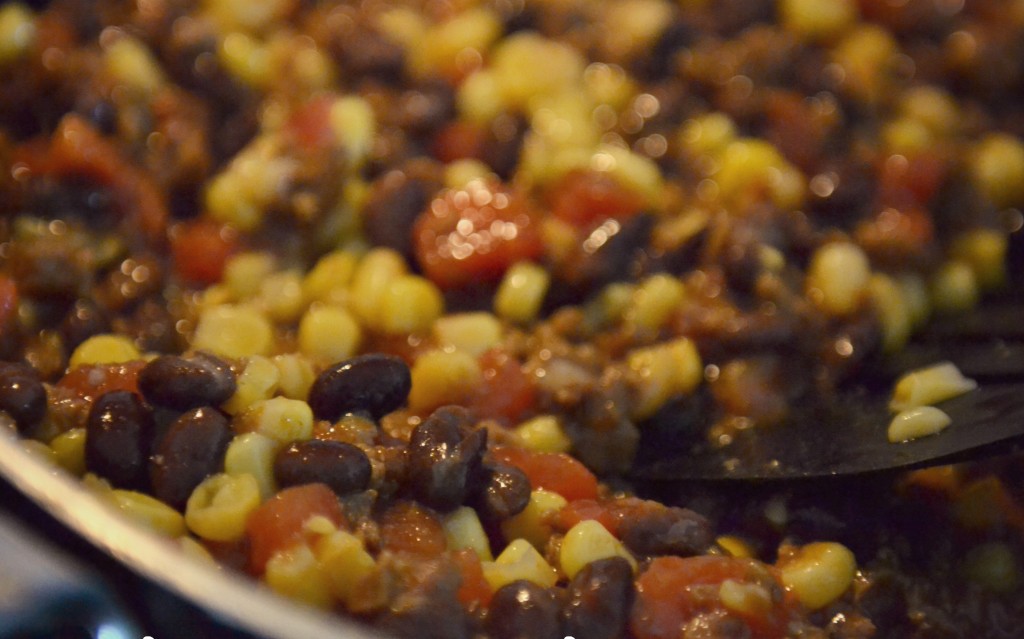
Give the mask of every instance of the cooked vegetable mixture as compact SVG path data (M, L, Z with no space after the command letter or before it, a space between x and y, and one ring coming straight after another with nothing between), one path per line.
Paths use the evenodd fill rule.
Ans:
M768 488L726 492L692 486L658 500L639 497L626 481L646 425L676 423L719 447L762 428L784 428L792 406L828 400L868 365L899 349L932 314L967 311L1004 282L1008 236L1021 227L1024 187L1024 3L1020 0L165 0L55 0L41 7L5 2L0 15L0 421L127 515L173 539L187 552L249 574L280 594L344 614L397 637L720 639L1021 636L1024 476L1015 460L921 471L813 494Z

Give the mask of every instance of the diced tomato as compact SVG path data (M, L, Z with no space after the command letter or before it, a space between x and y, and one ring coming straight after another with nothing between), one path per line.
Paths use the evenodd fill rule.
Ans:
M474 182L462 189L449 189L433 200L417 219L413 229L414 252L420 266L430 279L445 289L459 288L477 282L493 282L499 280L509 266L519 261L540 258L543 248L535 219L535 214L524 196L498 183Z
M727 580L751 584L760 584L777 590L781 588L769 567L754 560L717 556L683 557L659 557L654 559L646 570L637 580L637 595L631 615L631 629L636 639L678 639L682 628L699 614L719 611L725 608L718 597L717 586ZM773 602L772 608L755 615L746 615L730 611L748 625L751 637L758 639L780 639L785 636L786 625L793 613L788 600Z
M426 556L436 556L445 551L447 543L444 531L437 515L417 503L403 501L392 505L380 518L380 543L382 548L397 553L407 553Z
M314 483L284 489L265 502L250 515L246 527L246 533L250 543L249 570L255 574L262 574L268 561L274 553L305 541L307 534L305 523L314 516L323 516L339 527L345 523L345 517L340 503L334 492L323 483Z
M948 174L949 162L941 156L921 153L909 156L891 156L882 163L879 176L879 200L883 206L899 208L923 206L928 203L938 190Z
M532 451L515 447L496 447L492 452L495 458L504 463L517 467L525 473L534 489L540 488L557 493L570 502L581 499L596 499L598 492L598 483L596 478L582 463L563 453L549 453Z
M577 170L567 174L554 185L549 192L549 200L552 212L557 217L581 229L590 230L607 219L625 220L641 212L644 202L639 194L627 188L606 172Z
M309 150L328 148L336 142L336 137L333 129L330 124L330 113L336 97L329 95L323 95L312 100L295 110L288 119L284 130L301 146Z
M887 258L891 261L898 262L916 256L920 256L934 240L934 228L931 217L928 212L917 206L898 208L887 208L881 211L872 219L860 223L855 230L855 236L858 243L873 256Z
M563 532L567 531L580 522L592 520L600 522L612 535L617 535L619 521L608 507L593 499L578 499L567 504L557 515L554 522L555 528Z
M138 393L138 375L146 363L142 360L115 364L80 365L69 371L57 382L57 387L71 391L78 397L90 401L104 394L117 390L123 390Z
M461 574L462 582L457 593L458 600L468 608L485 607L489 604L494 592L484 576L480 560L475 551L469 549L465 549L453 553L453 558Z
M171 252L176 273L187 282L199 284L212 284L221 279L225 265L229 257L235 252L237 244L237 235L232 229L208 220L194 220L177 226L171 235Z
M432 146L433 154L439 161L447 163L462 159L482 159L485 131L481 126L467 121L457 120L445 126L437 133Z
M501 420L507 423L515 423L527 411L534 406L536 399L536 389L529 375L524 372L518 362L502 350L492 349L482 354L479 361L483 375L483 379L468 405L479 418L491 418Z

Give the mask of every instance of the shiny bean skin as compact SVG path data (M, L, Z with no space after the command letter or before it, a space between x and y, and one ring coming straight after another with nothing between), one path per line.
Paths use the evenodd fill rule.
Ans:
M13 418L20 431L24 432L39 422L45 414L47 397L45 389L34 369L24 364L0 362L0 409Z
M565 636L560 631L560 615L559 606L552 591L525 580L519 580L501 587L495 592L490 604L487 625L489 635L495 639L561 639Z
M286 487L311 483L324 483L340 496L366 489L370 482L372 469L368 457L360 448L348 443L329 440L314 440L295 442L280 451L275 458L274 475L279 486Z
M163 355L148 363L139 374L139 387L145 398L152 404L183 411L202 406L216 406L227 400L236 391L236 380L234 374L225 362L209 354L200 352L188 358L174 355Z
M470 425L470 419L465 410L457 407L441 407L413 430L408 447L407 480L409 488L420 502L441 511L449 511L461 505L469 494L472 481L479 471L483 453L486 448L487 431L482 429L473 431L463 438L462 432Z
M150 461L150 476L154 495L175 508L182 509L194 489L207 477L220 469L226 449L232 434L228 421L218 410L208 406L193 409L183 414L171 424Z
M529 479L523 471L513 466L502 464L497 464L484 470L482 474L486 477L481 483L474 505L484 519L502 520L520 513L528 505L531 493L531 485Z
M345 414L362 411L369 413L376 420L402 406L407 398L412 384L408 365L398 357L375 353L352 358L331 366L318 375L309 392L309 403L317 419L335 421Z
M700 554L706 551L713 541L713 530L707 519L697 513L687 509L675 507L666 507L652 503L648 510L637 512L634 516L624 519L619 529L620 538L628 548L638 554L645 555L667 555L690 556Z
M579 638L596 639L614 639L625 635L626 627L635 594L632 569L629 563L622 557L611 557L592 562L579 571L568 586L567 597L562 609L562 629L565 635Z
M111 391L97 398L91 406L86 423L85 460L87 470L105 478L116 487L140 490L146 488L148 449L153 430L153 421L151 411L134 392L126 391Z

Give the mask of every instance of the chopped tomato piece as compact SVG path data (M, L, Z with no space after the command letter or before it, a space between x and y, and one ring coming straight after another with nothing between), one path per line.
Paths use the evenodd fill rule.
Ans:
M570 502L580 499L596 499L598 492L598 483L596 478L582 463L563 453L553 453L537 452L515 447L497 447L492 451L495 458L504 463L517 467L525 473L534 489L540 488L557 493Z
M554 523L558 530L567 531L580 522L590 520L599 521L612 535L617 535L618 527L618 520L609 508L593 499L579 499L569 503L559 511Z
M443 552L447 544L445 534L439 519L433 512L414 502L398 502L387 510L382 516L380 522L380 539L381 547L387 550L427 556L435 556Z
M470 608L479 606L485 607L489 604L494 592L484 576L480 560L475 551L469 549L465 549L453 553L453 558L461 574L462 580L457 596L460 602L465 606Z
M197 220L179 225L172 234L171 249L175 270L180 277L188 282L200 284L213 284L221 279L226 262L236 249L236 234L229 228L208 220Z
M535 219L535 214L523 195L501 184L476 181L462 189L449 189L433 200L417 219L413 228L414 253L420 266L429 278L444 289L459 288L477 282L493 282L500 279L509 266L519 261L540 258L543 248Z
M314 483L284 489L265 502L250 515L245 529L250 543L249 570L256 574L262 574L268 561L274 553L305 541L308 534L305 528L306 521L315 516L323 516L339 527L346 523L340 502L334 492L323 483Z
M138 375L146 363L142 360L115 364L80 365L71 370L57 383L57 387L71 391L78 397L90 401L104 394L117 390L122 390L138 393Z
M934 228L931 217L924 209L915 206L900 209L886 208L877 214L873 219L864 221L857 226L855 233L856 240L864 249L874 256L885 257L894 262L905 260L909 257L922 255L926 249L934 241Z
M447 125L438 132L434 140L432 149L435 157L442 162L447 163L462 159L481 159L483 154L484 131L480 126L470 122L457 120Z
M336 98L329 95L325 95L316 98L295 110L288 119L285 129L300 146L308 150L328 148L335 143L336 137L333 129L330 124L330 112Z
M529 375L524 372L517 360L500 350L492 349L482 354L479 361L483 375L483 379L469 405L478 417L503 420L507 423L516 423L536 402L536 390Z
M606 172L577 170L569 173L555 184L549 194L551 209L555 216L581 229L590 230L607 219L625 220L641 212L643 205L643 200L639 194L627 188Z
M883 162L879 177L879 199L884 206L901 207L923 206L930 201L944 181L949 169L949 162L941 156L927 154L918 154L907 157L901 156L891 156Z

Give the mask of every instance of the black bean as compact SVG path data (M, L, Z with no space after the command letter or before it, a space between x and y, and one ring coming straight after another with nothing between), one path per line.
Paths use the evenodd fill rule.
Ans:
M472 431L464 437L462 433L470 427L471 420L466 410L455 406L440 408L413 430L408 447L407 482L410 489L421 502L440 511L451 510L463 504L470 492L472 481L478 474L487 440L487 431L483 429Z
M315 380L309 392L309 404L317 419L335 421L344 414L363 411L378 419L402 406L407 399L411 385L410 371L407 364L398 357L375 353L355 357L333 365L322 372Z
M634 585L632 568L627 560L621 557L611 557L592 562L579 571L567 587L567 598L562 609L563 633L568 636L590 639L614 639L625 635L634 596Z
M91 406L86 423L85 463L88 470L107 479L114 486L132 489L144 489L146 485L148 449L153 429L152 413L135 393L121 390L109 392L97 398Z
M291 444L277 454L274 464L274 476L280 486L285 487L318 482L326 484L337 494L344 495L366 489L369 484L372 469L368 457L360 448L348 443L336 441L315 439Z
M619 528L620 535L623 542L630 550L643 555L671 555L688 556L704 553L714 539L711 526L707 519L692 510L675 507L668 507L652 504L651 508L637 512L634 516L624 519Z
M163 355L148 363L139 374L139 387L144 397L152 404L182 411L203 406L216 406L230 398L237 388L234 374L225 362L207 353L199 352L189 358L173 355Z
M559 620L559 607L553 592L529 581L519 580L501 587L494 594L490 604L487 627L490 636L496 639L562 639Z
M221 467L224 454L231 437L231 432L228 421L222 413L211 407L199 407L186 412L171 424L150 461L150 475L154 495L179 510L183 508L192 492L205 478L217 472Z
M501 464L485 468L483 481L479 483L478 493L475 495L474 506L485 519L502 520L515 515L525 509L529 502L531 491L530 481L523 471L513 466Z
M37 424L45 414L47 399L46 391L36 371L28 365L18 363L0 362L0 410L6 412L15 422L22 433Z
M362 219L364 228L369 238L374 244L392 248L411 259L413 255L412 242L412 235L409 231L415 221L441 186L440 182L413 174L411 169L396 169L388 172L375 181L363 209Z

